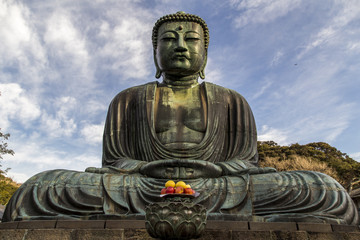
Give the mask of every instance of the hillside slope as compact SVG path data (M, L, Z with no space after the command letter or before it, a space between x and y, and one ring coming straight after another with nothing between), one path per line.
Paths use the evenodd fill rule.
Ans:
M340 151L326 143L322 142L317 142L301 145L296 143L289 146L281 146L272 141L267 141L265 142L258 142L259 160L259 166L265 167L273 167L280 171L303 170L308 170L322 172L331 176L341 184L349 191L354 188L359 188L360 170L360 163L350 158L347 154Z

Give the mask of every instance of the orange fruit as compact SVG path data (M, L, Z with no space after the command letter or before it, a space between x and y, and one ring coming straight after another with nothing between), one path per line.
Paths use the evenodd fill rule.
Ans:
M193 190L190 188L186 188L184 191L185 194L193 194Z
M176 187L175 193L180 194L184 193L184 188L180 187Z

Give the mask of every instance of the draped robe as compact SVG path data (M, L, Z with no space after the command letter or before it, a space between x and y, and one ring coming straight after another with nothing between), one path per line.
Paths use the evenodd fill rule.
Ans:
M209 83L202 84L206 94L207 126L203 140L196 146L178 150L165 147L156 137L154 117L155 94L158 83L154 82L125 90L117 95L110 105L104 131L102 166L112 171L99 172L91 168L84 172L61 170L46 171L31 178L14 194L5 211L3 221L35 219L58 219L63 218L88 219L111 218L143 218L145 208L150 202L161 201L159 194L167 179L150 178L139 173L140 167L148 162L164 159L204 160L221 166L223 170L223 177L186 179L187 183L201 195L193 200L207 207L209 219L218 219L268 221L304 221L354 224L358 222L357 210L346 191L333 178L320 173L303 171L285 172L279 173L255 167L257 160L257 137L255 123L251 110L245 99L237 92Z

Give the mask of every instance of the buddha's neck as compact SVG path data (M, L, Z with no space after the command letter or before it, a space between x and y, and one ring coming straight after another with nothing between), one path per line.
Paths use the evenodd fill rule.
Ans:
M198 85L198 74L187 76L182 76L184 77L178 76L176 76L167 74L163 74L163 81L167 86L177 88L190 88L194 87Z

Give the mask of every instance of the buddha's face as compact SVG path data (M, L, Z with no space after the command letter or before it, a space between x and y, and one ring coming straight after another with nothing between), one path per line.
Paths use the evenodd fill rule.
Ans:
M200 72L206 57L206 52L204 42L204 33L202 27L198 23L192 22L167 22L159 26L157 48L155 52L155 55L158 66L163 73L166 73L179 76L183 76L192 75Z

